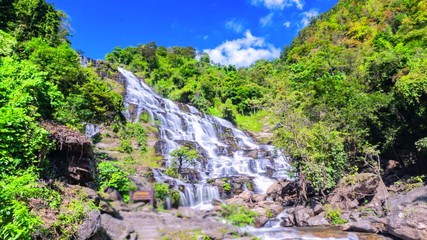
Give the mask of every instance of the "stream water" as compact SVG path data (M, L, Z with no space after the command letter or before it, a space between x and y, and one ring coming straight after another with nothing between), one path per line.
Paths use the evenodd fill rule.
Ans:
M198 183L188 183L165 175L159 170L154 170L154 176L157 181L173 184L180 193L181 199L181 205L199 208L205 208L211 206L211 200L221 198L217 188L209 184L213 179L236 176L248 176L253 181L255 193L265 193L270 185L278 179L287 178L286 171L289 166L286 158L281 152L270 145L259 144L247 134L233 126L230 122L217 117L206 115L190 105L180 104L161 97L145 83L130 72L120 67L121 80L126 86L125 104L126 110L124 114L128 121L138 122L143 115L149 119L153 125L158 127L160 140L158 147L166 160L166 168L171 164L170 152L184 145L194 147L199 153L201 160L196 166L183 166L192 169ZM355 233L345 233L334 230L308 230L293 228L282 228L278 223L270 227L258 229L248 228L247 231L263 239L359 239Z

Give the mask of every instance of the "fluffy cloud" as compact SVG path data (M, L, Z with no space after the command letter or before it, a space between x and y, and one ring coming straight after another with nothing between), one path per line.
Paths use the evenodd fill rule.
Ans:
M287 28L289 28L291 24L290 21L287 21L283 23L283 26Z
M225 23L225 27L228 29L229 29L237 33L238 33L242 32L243 28L243 27L242 23L238 22L236 19L232 19L230 20Z
M319 15L318 11L314 9L311 9L311 10L301 13L302 18L301 21L302 26L304 27L308 26L313 18Z
M267 8L270 9L283 9L286 7L290 7L295 5L298 9L302 9L304 5L303 0L252 0L252 5L257 5L261 3Z
M280 56L280 48L275 48L272 44L266 43L264 38L260 37L253 36L249 30L245 32L245 37L238 39L225 42L213 49L206 49L202 52L209 54L210 58L213 62L219 63L223 65L234 65L238 67L248 66L260 59L269 59L276 58Z
M268 25L272 24L273 13L271 13L266 16L261 18L260 20L260 24L263 28L264 27Z

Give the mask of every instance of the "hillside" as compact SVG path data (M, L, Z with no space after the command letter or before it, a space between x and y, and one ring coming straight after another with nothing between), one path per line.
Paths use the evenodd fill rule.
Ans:
M381 201L377 216L394 222L384 204L389 192L397 193L392 200L402 205L400 197L416 199L425 189L427 161L427 2L422 0L340 0L332 10L313 19L310 25L301 30L290 46L286 46L279 59L259 61L249 67L222 66L211 62L209 55L199 53L192 47L163 47L153 42L123 48L117 47L101 61L87 60L71 48L65 14L44 0L2 1L0 16L0 239L83 239L106 233L101 230L101 215L117 223L120 210L133 222L133 211L147 211L140 216L157 216L161 223L168 214L161 213L165 207L183 205L190 195L201 202L208 195L209 205L215 204L215 210L202 213L214 222L223 217L239 226L250 224L262 226L291 206L310 208L313 203L326 206L321 211L327 224L342 224L341 209L328 208L330 199L343 193L345 188L363 189L363 181L372 180L378 189L367 189ZM147 91L154 103L147 107L139 97L137 104L127 101L129 81L133 79L138 83L145 82L158 93ZM152 208L129 204L129 192L140 188L154 188L158 213ZM372 199L367 194L355 200L358 213L364 211ZM200 214L184 209L172 213L175 221L195 220L182 214ZM287 155L292 166L288 174L296 181L284 180L285 158L282 152ZM224 224L223 236L245 236L241 232ZM256 192L256 179L265 185L274 179L279 181L264 187L267 192ZM189 223L190 237L205 236ZM87 127L100 128L89 138L83 134ZM260 140L267 144L258 144L250 136L263 136ZM167 236L175 234L158 231L155 236ZM376 195L379 190L387 193L384 199ZM416 215L422 219L422 212L413 211ZM140 80L122 68L132 71ZM94 227L86 231L87 223ZM191 130L191 124L200 128ZM154 179L163 176L163 182Z

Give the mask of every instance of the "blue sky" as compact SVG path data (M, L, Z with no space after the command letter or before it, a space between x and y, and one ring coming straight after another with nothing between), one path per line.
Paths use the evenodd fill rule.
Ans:
M202 52L210 53L211 60L223 64L232 64L238 66L247 66L259 59L269 59L278 57L284 46L289 45L300 29L309 23L309 19L328 10L336 4L337 0L182 0L90 0L82 1L60 0L47 0L68 14L72 31L71 43L74 49L83 51L86 56L97 59L103 59L106 53L111 51L117 46L125 47L155 41L158 46L191 46Z

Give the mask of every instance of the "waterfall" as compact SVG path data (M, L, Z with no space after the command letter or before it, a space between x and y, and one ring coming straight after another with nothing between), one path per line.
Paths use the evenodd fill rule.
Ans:
M191 144L196 148L203 159L197 166L183 166L198 171L199 180L200 184L190 184L165 176L159 171L155 175L159 181L174 181L178 185L183 186L181 204L191 206L206 203L215 198L219 198L218 190L214 187L207 184L207 180L219 178L243 175L252 177L256 193L265 193L268 187L278 178L285 178L288 165L286 157L281 152L270 145L260 145L244 132L234 127L232 123L220 118L207 115L188 105L176 103L160 96L145 83L130 72L120 67L121 80L126 86L125 104L126 110L124 114L128 121L138 122L142 114L147 114L152 124L157 124L161 141L161 151L166 161L166 167L171 163L170 153L184 144Z

